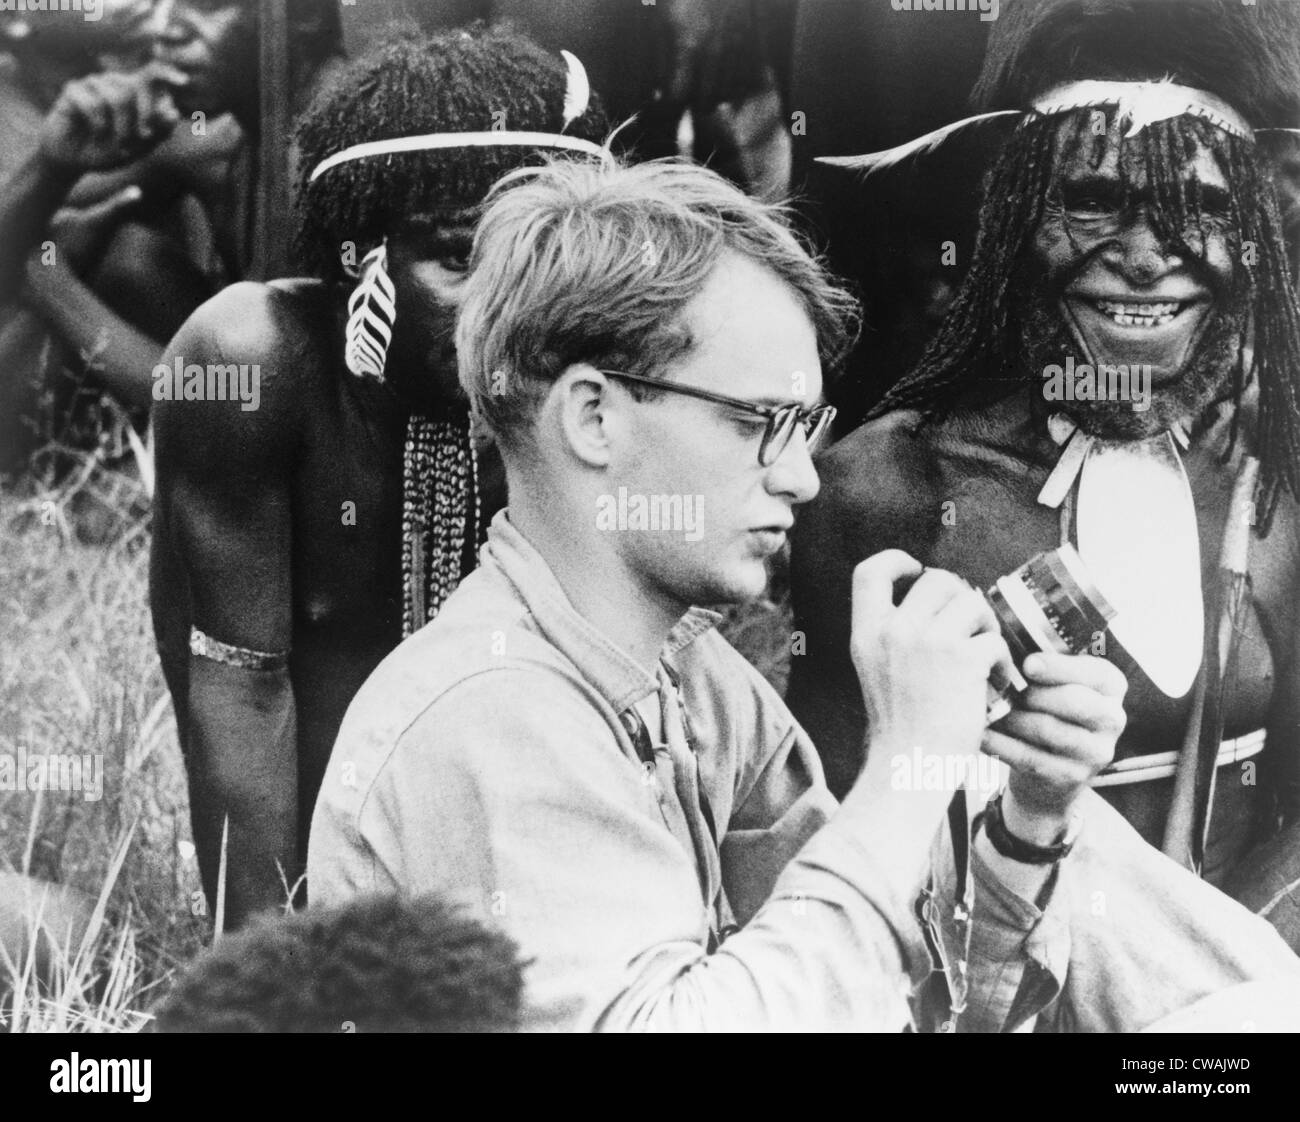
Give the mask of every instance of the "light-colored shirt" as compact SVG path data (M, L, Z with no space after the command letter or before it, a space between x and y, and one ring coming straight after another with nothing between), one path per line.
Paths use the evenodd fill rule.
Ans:
M437 892L504 928L518 943L527 966L526 1029L700 1030L932 1028L948 1009L911 901L894 898L879 870L889 853L867 852L829 793L814 748L770 685L713 629L717 616L693 609L673 629L655 671L641 666L573 609L550 568L502 513L495 519L477 571L450 597L436 619L392 652L357 694L343 722L313 817L308 864L310 899L326 905L369 891ZM1006 890L977 852L972 863L977 899L966 1029L1010 1029L1047 1010L1047 1024L1076 1016L1067 974L1086 978L1091 993L1115 938L1151 886L1114 884L1132 853L1081 842L1041 909ZM1113 1014L1135 1029L1249 973L1249 961L1229 980L1218 965L1196 978L1200 991L1109 998L1096 1022ZM949 914L954 878L950 845L941 834L933 851L939 915ZM1111 894L1095 938L1072 938L1071 908L1094 907L1089 891ZM657 696L661 720L646 722L635 710ZM1131 960L1150 933L1118 939ZM1239 908L1247 944L1261 935ZM731 919L740 929L716 945Z

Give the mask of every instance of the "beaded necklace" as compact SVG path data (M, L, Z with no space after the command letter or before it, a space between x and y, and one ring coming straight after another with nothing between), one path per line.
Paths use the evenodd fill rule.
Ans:
M403 637L407 637L433 618L464 576L474 568L483 538L477 456L468 421L438 419L413 414L408 420L403 462L402 559L404 595L403 614ZM466 524L472 511L472 534Z

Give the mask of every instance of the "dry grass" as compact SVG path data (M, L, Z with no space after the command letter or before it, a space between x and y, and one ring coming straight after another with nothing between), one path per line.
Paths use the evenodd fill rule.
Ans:
M59 485L54 480L51 449L34 476L0 494L0 752L102 753L103 796L94 802L77 792L0 791L0 866L77 890L94 902L88 929L77 945L62 944L47 982L39 980L32 954L0 963L0 1014L11 1031L138 1029L172 972L194 954L209 936L189 834L185 785L170 703L159 668L147 611L148 513L142 487L129 470L107 464L103 446L92 454L60 450Z

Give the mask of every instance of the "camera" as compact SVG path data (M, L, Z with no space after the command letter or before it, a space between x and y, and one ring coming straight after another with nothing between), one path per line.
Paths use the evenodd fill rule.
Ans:
M987 719L990 725L1010 713L1017 695L1029 687L1021 672L1025 658L1034 652L1087 653L1117 613L1091 579L1080 556L1069 543L1058 548L1038 554L1009 575L1002 577L983 594L997 616L1002 634L1010 650L1015 669L1002 681L990 681Z

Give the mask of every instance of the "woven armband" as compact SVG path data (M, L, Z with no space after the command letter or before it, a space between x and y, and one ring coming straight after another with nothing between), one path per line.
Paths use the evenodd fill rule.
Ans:
M237 668L258 671L273 671L287 667L289 652L264 652L231 645L212 638L197 628L192 626L190 634L190 651L192 655Z

